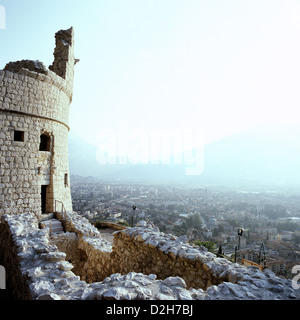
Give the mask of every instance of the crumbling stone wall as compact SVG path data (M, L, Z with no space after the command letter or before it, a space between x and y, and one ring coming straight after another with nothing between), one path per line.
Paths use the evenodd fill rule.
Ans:
M41 62L37 60L36 61L28 60L20 60L22 61L10 62L5 66L4 71L9 71L15 73L22 72L22 69L28 69L29 71L33 71L38 73L47 74L47 69L45 65Z
M141 234L140 228L133 228L122 232L118 232L115 236L113 247L112 258L113 261L118 261L118 264L114 267L113 271L125 274L132 271L147 274L155 273L159 279L164 279L171 276L179 276L184 280L188 288L192 287L197 289L200 288L205 290L211 285L220 283L227 280L224 276L220 278L212 274L211 270L203 261L203 254L201 253L204 249L193 248L192 246L171 235L166 235L146 228ZM205 257L210 255L209 252L205 252Z
M56 45L54 53L55 58L53 64L48 68L64 79L73 79L73 68L75 63L74 52L74 33L73 28L71 28L67 30L61 30L57 32L55 36L56 40Z
M184 279L188 287L205 289L214 284L218 284L224 281L228 281L228 275L224 273L218 276L212 272L210 267L206 264L208 257L215 257L204 248L200 249L185 243L186 239L173 236L161 233L157 228L153 228L142 222L136 228L120 228L121 230L115 232L113 244L101 239L101 233L97 229L90 225L87 219L76 215L64 214L58 213L57 217L62 220L66 231L80 235L77 237L72 236L68 240L64 234L59 234L52 238L58 248L67 254L67 260L71 262L76 267L72 270L84 280L90 283L103 280L113 273L118 273L125 274L133 271L134 272L148 274L155 274L158 279L164 279L171 276L178 276ZM69 249L64 247L69 246L70 241L73 242L73 252L71 255ZM219 259L221 264L227 265L227 261L221 261L225 259ZM82 231L81 226L85 227Z
M213 284L205 290L189 287L184 279L176 274L176 268L173 272L173 276L168 276L164 279L160 279L153 273L147 274L133 271L123 274L116 272L118 264L123 273L127 270L121 253L114 255L114 252L124 252L123 247L118 248L119 241L115 242L110 258L110 263L115 269L101 281L90 283L82 280L79 275L73 273L74 265L66 260L71 253L61 252L53 239L49 234L48 228L39 229L40 216L30 213L18 215L3 215L0 219L0 251L2 255L0 259L8 274L7 279L16 299L87 300L100 300L104 299L125 300L141 299L164 300L229 300L238 299L247 300L300 299L300 292L292 288L291 281L277 277L274 273L267 269L262 272L254 267L245 267L219 258L203 249L197 249L190 246L179 238L161 233L157 230L144 225L116 232L117 240L123 238L127 241L138 244L137 249L143 241L154 250L158 250L168 255L168 250L181 259L186 258L186 262L197 260L202 263L202 267L210 277L224 281L219 284ZM108 253L107 242L101 239L101 234L83 218L75 213L64 214L66 225L72 226L75 236L71 233L65 233L61 240L71 238L79 244L86 253L90 262L95 261L97 254ZM97 274L99 270L95 264L90 270ZM138 256L143 252L138 250L132 254ZM131 256L133 261L142 261L137 257Z
M74 266L73 272L86 282L91 283L104 280L108 276L112 275L112 267L111 254L112 248L111 243L101 237L100 233L94 226L89 223L87 219L75 214L71 215L68 213L57 213L56 217L63 221L64 229L68 232L64 234L59 234L52 236L51 241L53 243L57 246L59 250L66 253L66 260L72 263Z
M72 210L69 176L68 145L69 119L69 107L72 100L73 90L74 60L74 39L73 28L60 32L56 42L55 57L51 72L41 62L26 60L8 63L3 70L0 70L0 214L18 214L28 211L41 214L42 207L41 186L48 186L45 197L45 212L54 212L56 199L62 202L67 210ZM41 134L49 135L49 150L40 150ZM65 36L66 42L62 44Z
M12 230L9 223L4 223L2 220L0 223L0 264L5 267L6 275L5 283L7 288L8 282L9 282L12 295L17 301L23 299L27 300L32 298L26 277L23 276L20 266L21 259L17 257L22 255L22 253L18 246L16 246L15 240L17 240L14 236L14 230Z

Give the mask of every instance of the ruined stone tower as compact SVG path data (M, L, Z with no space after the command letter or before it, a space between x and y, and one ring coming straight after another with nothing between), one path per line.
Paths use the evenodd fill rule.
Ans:
M56 45L54 53L54 62L48 69L39 61L24 60L8 63L0 73L0 214L18 214L26 212L41 213L55 212L55 204L60 210L63 204L67 211L72 211L72 205L69 178L68 143L69 121L69 108L72 100L74 67L75 63L74 54L74 32L71 28L55 33Z

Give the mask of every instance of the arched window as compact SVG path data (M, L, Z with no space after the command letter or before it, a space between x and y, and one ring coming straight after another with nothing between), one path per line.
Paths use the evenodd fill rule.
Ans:
M51 139L49 134L47 133L43 133L40 137L40 146L39 150L42 151L50 151L50 145Z

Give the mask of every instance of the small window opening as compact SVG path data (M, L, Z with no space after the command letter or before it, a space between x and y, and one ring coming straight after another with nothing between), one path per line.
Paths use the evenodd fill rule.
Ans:
M67 172L64 176L64 183L65 187L68 187L68 176Z
M19 131L15 130L14 133L14 141L23 142L24 142L24 131Z
M50 144L51 140L49 134L48 134L45 133L40 136L40 144L39 151L50 151Z

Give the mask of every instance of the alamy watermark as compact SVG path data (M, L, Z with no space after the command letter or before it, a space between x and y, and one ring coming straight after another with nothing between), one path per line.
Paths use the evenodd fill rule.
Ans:
M6 274L5 269L4 267L0 265L0 289L6 289Z
M6 29L6 10L4 6L0 5L0 29Z
M300 270L300 265L296 265L292 268L291 273L294 274L298 274L294 277L293 277L292 281L292 285L293 289L298 290L300 287L300 283L297 282L300 280L300 273L298 273Z
M166 129L156 129L148 130L141 128L131 127L125 122L120 122L116 130L110 129L104 129L99 131L97 135L97 162L102 165L108 164L113 165L156 165L160 164L165 165L180 165L185 166L185 175L199 175L203 172L204 160L203 134L199 128L180 128L172 130Z

